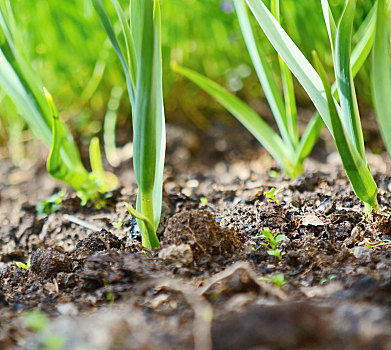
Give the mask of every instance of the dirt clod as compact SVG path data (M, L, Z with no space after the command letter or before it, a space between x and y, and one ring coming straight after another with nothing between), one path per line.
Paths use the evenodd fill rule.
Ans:
M194 259L198 262L203 258L209 258L215 256L221 256L226 257L233 254L235 250L243 245L235 232L226 228L222 228L216 221L213 214L208 210L186 210L176 214L168 220L167 228L164 233L163 245L165 246L173 244L177 245L186 244L190 245L193 252Z
M41 277L46 278L54 277L60 272L70 272L72 265L71 259L65 254L52 249L44 250L38 249L31 255L30 266L30 271L35 274Z

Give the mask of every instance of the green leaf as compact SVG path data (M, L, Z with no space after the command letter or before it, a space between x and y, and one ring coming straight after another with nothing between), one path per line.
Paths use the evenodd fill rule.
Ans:
M335 101L331 93L331 89L327 79L326 73L317 55L314 52L314 60L318 71L323 82L329 107L332 125L332 130L334 137L336 146L340 155L346 173L358 198L369 205L375 210L379 209L377 201L377 187L369 170L366 160L361 157L352 141L345 130L335 105Z
M299 135L297 125L297 112L295 94L293 81L292 74L280 56L278 56L281 74L282 86L284 94L287 127L291 142L296 149L299 140ZM273 0L271 3L272 13L280 24L280 0Z
M129 96L132 106L134 105L135 101L135 88L136 82L135 77L131 76L131 71L125 58L125 54L124 54L118 41L114 30L113 25L105 8L101 0L92 0L94 7L105 30L119 58L125 74L128 90ZM126 45L131 45L128 41Z
M331 130L331 123L326 100L324 94L322 82L318 74L302 53L282 28L278 22L266 7L262 1L256 0L246 0L248 5L260 26L277 52L294 75L306 91L317 109L329 130Z
M352 72L350 61L351 53L351 41L354 15L356 6L356 0L347 0L344 10L337 28L335 48L335 71L341 108L341 119L346 131L356 148L361 157L365 158L365 150L363 136L355 91Z
M267 250L267 252L269 255L277 257L280 260L282 260L282 249L271 249Z
M371 49L374 36L374 32L376 16L375 7L374 6L360 27L358 32L363 33L353 50L351 56L352 76L355 77L368 56ZM303 160L308 157L312 150L323 126L323 122L319 114L316 112L307 125L296 150L296 157L295 164L299 163L299 159ZM332 90L334 97L338 98L336 83L332 84ZM335 37L333 35L333 42L335 41Z
M160 12L159 1L155 2L155 9L152 1L146 1L141 4L142 24L142 38L139 69L137 81L136 100L133 118L134 137L133 141L134 147L133 161L136 179L139 187L136 209L148 217L154 223L155 231L160 221L162 197L162 182L165 147L165 127L162 90L162 65L160 43Z
M287 118L285 113L283 100L279 89L277 85L272 71L262 50L258 50L248 16L246 8L242 0L234 0L234 3L243 37L250 55L252 62L265 95L285 144L293 149L293 145L288 130Z
M275 242L278 243L282 241L286 238L286 235L284 234L280 234L275 237Z
M55 106L51 94L44 88L45 93L52 116L52 132L53 138L49 156L47 160L47 169L50 175L64 182L77 191L80 191L85 185L89 183L88 174L84 167L75 164L73 166L68 166L61 156L61 152L62 146L65 142L67 136L64 128L59 118L57 110Z
M372 91L374 104L381 133L389 155L391 156L391 73L390 69L391 65L390 56L390 37L391 33L390 26L390 12L387 0L378 0L377 5L377 15L375 41L373 46L372 65Z
M332 51L332 56L334 60L335 37L336 39L336 26L334 18L330 8L328 0L321 0L322 6L323 15L325 20L327 30L329 38Z
M286 146L280 137L262 118L247 105L235 96L211 80L187 68L177 66L173 65L172 69L192 81L212 96L230 112L265 148L279 164L281 166L285 173L290 174L294 173L294 167L291 159L293 159L293 155L290 150Z
M124 35L128 58L128 64L130 71L130 78L132 83L134 89L136 85L137 71L137 58L135 46L133 36L128 23L125 15L118 1L119 0L111 0L115 8L122 27L122 31Z

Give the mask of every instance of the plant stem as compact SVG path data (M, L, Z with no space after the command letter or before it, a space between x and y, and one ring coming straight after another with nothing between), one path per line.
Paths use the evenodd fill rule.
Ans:
M153 197L152 192L149 192L140 194L141 212L148 220L139 220L141 224L142 230L142 245L147 248L152 250L159 247L159 243L154 225Z

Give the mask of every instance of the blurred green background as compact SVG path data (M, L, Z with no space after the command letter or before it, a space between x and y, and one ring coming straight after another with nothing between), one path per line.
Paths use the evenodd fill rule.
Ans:
M11 0L17 23L26 45L25 49L32 65L54 97L63 118L82 144L87 144L91 137L101 132L111 94L119 87L125 88L125 80L119 62L95 13L90 0L69 0L65 1L49 0ZM215 102L191 83L170 70L170 62L174 61L200 72L224 85L256 108L256 101L262 101L263 95L251 65L240 31L231 0L161 0L163 34L164 86L167 121L198 128L205 132L214 119L228 120L228 114ZM319 0L281 0L282 25L310 60L311 50L316 49L331 68L331 58L328 39ZM16 152L21 143L31 137L13 105L0 90L0 146L6 146ZM362 103L370 105L369 67L365 65L356 79L359 98ZM130 128L130 107L125 92L120 101L117 125ZM355 25L357 29L373 4L371 0L359 0ZM264 42L271 64L278 70L277 57L257 28L256 33L259 40ZM311 104L303 91L298 89L298 101L301 106L311 108ZM341 11L344 0L330 1L336 14ZM106 5L115 19L114 9L107 0ZM126 7L130 1L122 0L121 4Z

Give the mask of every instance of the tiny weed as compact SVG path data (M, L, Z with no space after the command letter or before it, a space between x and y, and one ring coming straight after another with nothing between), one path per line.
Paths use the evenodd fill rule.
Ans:
M16 262L16 266L20 268L22 268L26 270L29 270L30 266L30 260L28 260L27 264L25 264L21 262Z
M112 226L118 229L122 229L123 224L122 220L119 220L115 222L112 222Z
M107 302L108 300L109 306L112 306L115 300L115 296L107 280L103 280L103 283L105 288L107 292L106 297Z
M276 190L276 188L272 188L270 191L264 192L264 195L270 200L268 201L277 204L279 206L283 204L283 203L278 201L277 196L279 192L281 192L282 189Z
M285 239L287 237L283 234L278 234L278 232L274 234L273 235L268 227L261 231L262 233L261 235L254 237L257 238L261 238L265 239L267 243L260 243L260 245L265 247L268 248L267 253L272 256L276 256L279 260L282 260L282 256L286 253L281 252L283 250L278 248L278 243Z
M208 204L208 201L206 197L201 197L200 200L201 203L204 204Z
M36 311L30 311L25 313L23 317L23 321L26 327L35 332L39 332L43 330L50 322L49 318L48 317L44 312L35 310Z
M59 210L60 209L63 198L66 193L66 190L62 190L41 201L36 205L36 209L37 215L38 216L45 214L50 214L55 212Z
M337 277L337 276L338 275L332 274L328 276L322 279L321 278L320 284L324 284L329 282L333 279Z
M277 273L269 277L266 277L265 280L269 282L274 284L276 286L280 288L289 282L285 279L285 278L283 273Z
M276 169L271 169L269 172L269 177L274 178L278 178L280 174L280 172Z

